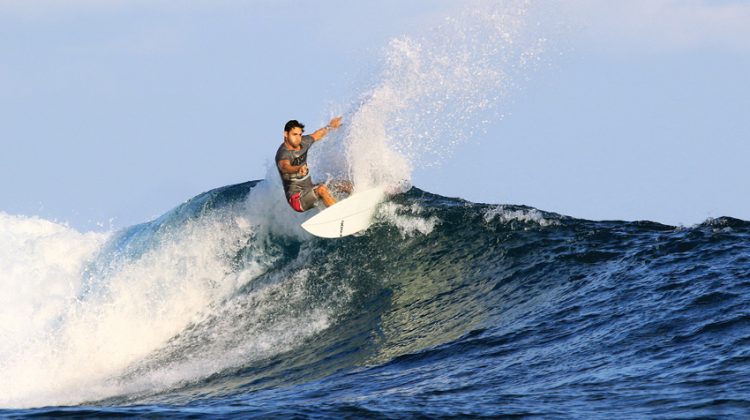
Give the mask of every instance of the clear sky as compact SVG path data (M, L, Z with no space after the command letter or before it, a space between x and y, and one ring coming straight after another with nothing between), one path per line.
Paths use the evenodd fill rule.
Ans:
M431 28L467 8L486 6L488 2L424 0L324 1L258 0L254 1L0 0L0 212L63 221L80 230L120 227L149 220L205 190L266 176L287 119L297 118L315 129L381 82L394 40L411 37L430 47ZM479 128L456 145L446 140L442 164L414 167L412 183L425 190L478 202L523 204L580 218L639 220L691 225L710 217L727 216L750 219L750 1L649 0L609 1L492 1L494 10L524 11L523 38L544 41L533 66L509 65L512 81L488 111L468 119ZM427 135L445 140L454 136L450 117ZM477 37L460 44L479 51L494 39Z

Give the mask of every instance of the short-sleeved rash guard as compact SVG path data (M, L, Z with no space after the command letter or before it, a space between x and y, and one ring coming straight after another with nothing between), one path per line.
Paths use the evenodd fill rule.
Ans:
M277 167L282 180L287 199L297 192L303 192L313 187L309 173L303 177L296 173L291 174L283 173L279 167L280 160L289 160L291 165L297 166L306 164L308 150L315 141L310 135L306 135L301 138L300 150L288 150L283 143L277 151L275 159Z

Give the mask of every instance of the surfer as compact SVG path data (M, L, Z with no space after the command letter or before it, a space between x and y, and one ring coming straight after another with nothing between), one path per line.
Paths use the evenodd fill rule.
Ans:
M279 148L275 158L278 170L281 177L287 199L291 207L298 212L302 212L312 209L320 198L327 208L336 202L325 183L313 185L307 164L307 153L312 144L322 139L331 131L340 127L342 116L331 119L328 125L308 135L303 135L304 125L296 120L289 120L284 127L284 141ZM351 185L346 183L337 186L337 189L347 192L351 192Z

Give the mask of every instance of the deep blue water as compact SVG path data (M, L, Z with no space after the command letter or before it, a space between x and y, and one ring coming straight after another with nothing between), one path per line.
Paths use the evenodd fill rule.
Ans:
M237 272L265 260L262 272L149 356L112 381L120 385L154 371L191 370L167 386L122 388L109 397L63 406L0 410L0 417L118 416L207 418L249 416L281 418L504 416L555 418L750 418L750 223L724 216L693 227L674 227L651 222L595 221L575 219L522 206L478 204L435 195L415 188L392 198L392 209L364 234L332 241L268 231L251 235L225 255ZM114 260L126 264L163 245L166 232L180 231L193 222L219 213L238 214L254 199L256 181L204 193L153 222L128 228L113 236L87 270L105 280ZM325 326L288 333L321 313L325 313ZM257 335L272 344L270 348L247 350ZM104 284L92 284L86 293L93 293ZM410 220L412 230L399 224L398 220ZM414 230L421 220L430 227ZM288 284L295 273L305 275Z

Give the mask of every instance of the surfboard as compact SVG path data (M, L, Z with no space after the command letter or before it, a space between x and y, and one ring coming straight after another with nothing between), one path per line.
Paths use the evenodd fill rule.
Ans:
M356 192L350 196L325 209L305 222L300 226L308 232L316 236L326 238L337 238L347 236L367 229L370 225L378 204L384 200L385 194L382 188L378 187L360 192Z

